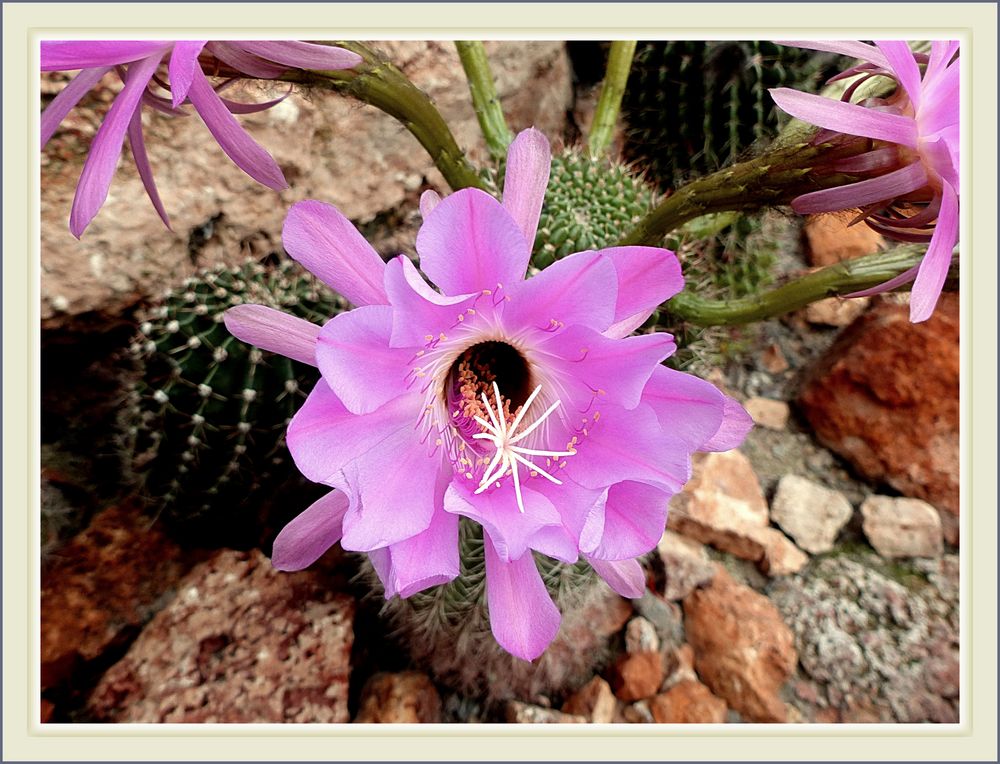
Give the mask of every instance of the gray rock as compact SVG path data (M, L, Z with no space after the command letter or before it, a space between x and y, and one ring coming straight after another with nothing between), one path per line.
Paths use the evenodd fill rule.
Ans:
M864 531L872 545L883 557L937 557L943 553L942 523L939 513L928 503L918 499L877 496L869 496L861 506Z
M790 474L781 478L770 508L771 519L793 538L799 547L813 554L829 551L833 546L839 532L850 519L853 512L852 506L841 493L831 490L800 476Z

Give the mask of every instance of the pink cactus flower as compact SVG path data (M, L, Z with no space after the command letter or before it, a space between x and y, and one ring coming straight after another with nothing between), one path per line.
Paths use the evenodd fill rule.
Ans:
M224 99L216 92L233 80L214 87L206 75L219 72L231 77L275 78L291 68L332 70L354 67L362 60L358 55L339 48L296 41L42 41L41 46L41 71L80 71L63 91L50 103L41 116L41 144L43 149L69 111L110 71L115 70L124 84L93 140L76 191L70 215L70 231L79 239L106 199L126 135L144 187L159 216L169 228L169 219L158 194L143 139L140 111L143 105L174 115L187 115L181 106L191 104L224 151L246 174L275 191L288 187L282 172L272 157L243 130L232 114L251 113L272 107L283 99L257 104L243 104ZM155 94L154 82L170 90L169 100ZM166 60L166 72L158 71Z
M583 556L618 593L638 598L646 587L638 557L653 549L663 533L669 499L689 480L692 452L736 447L752 424L744 409L707 382L660 365L677 348L669 333L629 335L662 303L683 287L679 263L669 250L637 246L578 252L525 279L550 167L549 143L534 129L520 133L509 148L503 202L477 189L463 189L442 199L430 191L420 200L424 221L415 240L422 270L440 291L431 287L405 255L385 263L347 219L332 206L309 200L292 206L282 233L287 253L359 307L331 319L322 328L263 306L245 304L226 311L226 325L239 339L319 367L322 377L288 427L287 444L305 477L335 488L286 526L274 543L273 564L284 571L305 568L333 544L368 553L388 596L406 597L459 575L458 517L467 517L483 527L489 616L494 637L511 654L529 661L539 656L556 636L561 620L535 565L533 551L571 564Z
M875 289L858 292L856 296L874 294L914 281L911 297L911 321L920 322L931 316L946 278L959 232L959 62L957 41L933 41L929 55L914 53L904 41L881 41L874 46L859 42L795 42L785 44L854 56L864 62L833 79L863 75L849 86L839 101L784 88L770 91L779 107L791 115L825 129L816 140L831 140L831 132L871 139L870 151L835 163L831 170L864 177L852 184L806 194L792 201L793 209L802 214L861 208L861 216L872 228L900 241L930 241L921 264ZM872 98L858 104L849 102L861 82L878 75L894 78L900 86L889 98Z

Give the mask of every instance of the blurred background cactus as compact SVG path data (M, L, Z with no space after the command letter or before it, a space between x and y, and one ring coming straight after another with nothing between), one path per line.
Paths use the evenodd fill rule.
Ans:
M710 172L743 155L755 143L775 137L783 117L766 91L773 87L790 87L811 91L838 71L837 64L841 57L760 41L659 41L639 43L622 107L626 128L625 156L630 161L641 162L651 181L664 191L692 177Z
M207 536L220 536L233 545L258 542L252 536L243 540L231 522L239 513L246 513L248 499L294 473L285 445L285 428L319 375L314 368L249 346L234 338L223 325L223 313L229 307L243 303L265 304L320 324L347 307L347 303L290 260L270 266L254 262L204 271L165 294L161 302L141 315L139 332L128 350L140 373L130 393L125 430L132 464L145 495L156 503L170 524Z

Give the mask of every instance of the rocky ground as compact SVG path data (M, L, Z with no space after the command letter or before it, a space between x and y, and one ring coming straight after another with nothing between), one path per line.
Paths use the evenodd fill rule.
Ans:
M667 529L647 563L649 588L640 600L604 597L591 624L605 645L590 677L547 693L489 704L474 693L458 693L412 664L358 575L358 559L335 548L307 572L280 574L266 560L274 527L240 548L210 548L175 533L138 501L119 447L123 375L118 352L132 338L134 308L199 265L276 250L283 211L289 203L362 175L358 152L328 152L327 110L336 109L340 134L377 136L379 187L340 199L385 254L410 246L418 190L436 183L434 172L398 129L353 106L297 100L298 117L267 112L248 119L268 147L303 154L280 159L297 168L292 188L278 205L242 188L238 174L202 177L197 183L214 189L188 202L185 162L175 162L159 180L179 234L162 231L151 209L135 211L139 180L124 162L113 197L81 244L70 238L65 223L81 155L72 149L91 129L82 123L56 136L60 150L43 169L42 721L169 722L508 722L515 723L956 722L959 708L958 300L946 294L933 319L915 327L899 297L824 302L741 333L740 350L709 376L745 404L758 424L739 451L698 456L693 479L673 503ZM568 110L584 123L589 93L573 88L568 58L559 44L498 44L502 94L518 128L534 122L554 135L565 130ZM474 140L475 122L454 79L454 64L437 44L407 43L400 46L415 79L433 92L466 145ZM866 253L879 243L863 231L826 218L808 222L781 267L789 271ZM302 145L280 144L281 118L306 127ZM185 125L172 150L200 139ZM337 157L314 167L305 160L313 154Z

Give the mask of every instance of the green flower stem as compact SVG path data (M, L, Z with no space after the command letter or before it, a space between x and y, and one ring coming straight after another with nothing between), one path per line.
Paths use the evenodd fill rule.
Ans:
M605 152L611 143L627 82L637 41L614 41L610 49L605 77L595 112L588 142L588 146L591 157L598 158Z
M400 121L414 136L429 154L451 188L455 190L467 187L477 187L485 190L485 184L460 148L444 120L427 95L420 90L393 64L375 51L358 42L337 41L329 43L352 51L362 56L363 62L353 69L333 71L288 71L281 77L285 81L309 86L325 88L349 96L380 109Z
M835 159L856 155L865 149L865 144L859 142L838 146L823 144L816 146L801 142L793 145L771 150L751 160L735 164L687 184L670 195L647 215L620 241L618 245L657 245L669 233L689 221L710 213L732 211L753 212L769 206L786 204L799 194L844 184L849 178L841 174L822 175L815 171L820 163L827 164Z
M846 261L817 270L791 282L761 294L730 300L716 300L704 299L686 289L671 299L665 307L670 314L684 321L700 326L733 326L774 318L803 307L818 300L832 296L849 294L882 284L920 263L926 250L926 245L900 245L889 251ZM949 279L950 285L958 282L958 253L953 255ZM899 289L910 290L910 284Z
M506 154L507 149L514 137L506 122L497 93L484 46L481 41L456 41L455 45L469 84L473 105L490 154L495 159L502 159Z

